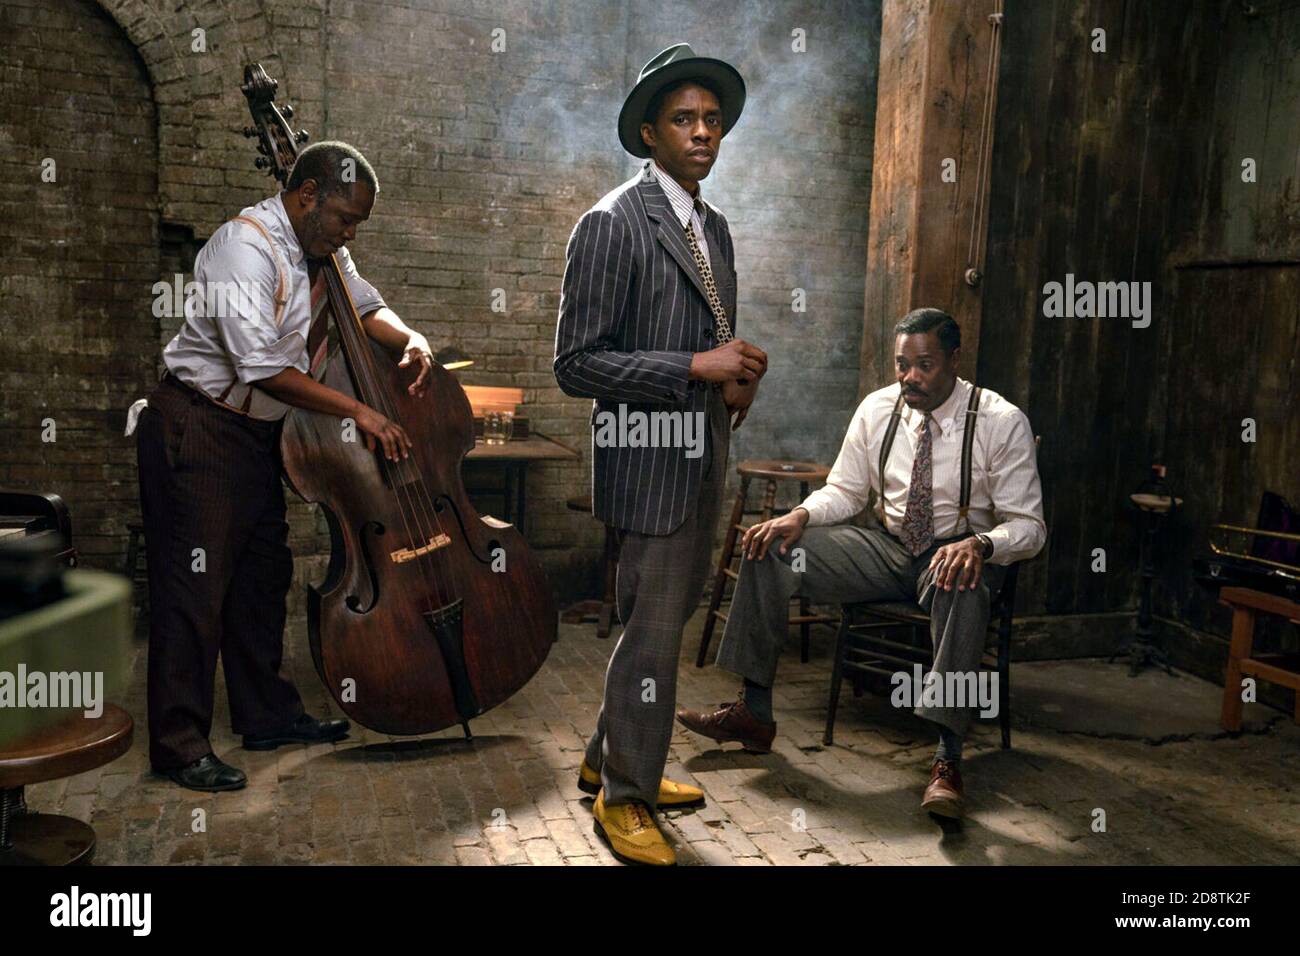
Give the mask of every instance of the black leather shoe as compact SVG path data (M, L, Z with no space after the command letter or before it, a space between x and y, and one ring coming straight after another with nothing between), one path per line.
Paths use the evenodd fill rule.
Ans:
M276 733L243 736L243 749L258 751L271 750L286 744L303 743L320 743L333 742L346 737L350 728L350 722L345 719L334 719L318 720L305 713L298 717L292 725Z
M244 788L247 782L246 775L242 771L223 762L213 754L210 753L190 764L183 767L156 771L182 786L196 791L213 792L235 790Z

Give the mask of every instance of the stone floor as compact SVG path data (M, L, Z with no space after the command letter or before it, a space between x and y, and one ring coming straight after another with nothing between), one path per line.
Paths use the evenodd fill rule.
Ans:
M880 697L843 695L834 747L821 746L833 634L815 635L812 662L801 665L792 649L783 661L776 696L779 733L773 754L754 757L677 730L667 774L704 787L709 801L703 809L666 814L666 828L684 864L801 865L890 864L1300 864L1300 728L1283 714L1248 704L1248 731L1233 739L1217 730L1219 688L1190 676L1147 673L1131 680L1122 666L1096 661L1024 663L1013 666L1013 750L1000 750L995 724L981 725L968 743L964 766L969 814L963 825L942 828L918 807L934 744L929 725ZM98 771L28 789L31 808L90 819L99 834L98 863L326 863L617 864L592 831L590 801L573 786L599 701L606 661L614 642L596 640L593 626L566 625L543 670L511 701L473 722L473 744L456 730L418 739L393 739L358 728L340 744L245 753L229 731L221 686L213 743L218 754L246 770L251 782L244 791L210 796L183 790L148 772L144 723L145 644L139 643L126 705L138 721L131 753ZM686 633L678 703L707 707L735 696L733 677L692 665L702 617ZM331 711L299 628L287 640L288 664L313 714Z

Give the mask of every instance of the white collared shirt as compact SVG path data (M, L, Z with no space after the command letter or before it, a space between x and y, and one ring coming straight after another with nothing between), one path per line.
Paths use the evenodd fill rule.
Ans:
M255 226L232 220L218 228L196 256L194 280L206 296L186 301L186 321L164 350L163 359L168 370L186 384L217 397L234 383L225 401L240 408L252 385L289 367L308 372L306 345L311 319L310 288L307 261L279 194L241 211L240 215L256 219L267 231L275 245L274 251ZM386 305L378 292L359 275L345 247L335 254L360 317ZM289 407L254 387L248 414L263 420L278 420ZM275 321L275 296L282 269L287 276L287 300L278 326ZM241 294L216 296L211 290L223 286Z
M714 255L704 230L704 218L707 214L707 206L702 199L701 191L697 184L697 196L693 197L688 193L655 160L649 160L646 165L647 177L659 183L683 231L689 222L702 249L707 255L711 271L714 266Z
M1021 410L990 389L983 389L975 427L969 518L971 533L986 533L995 546L990 563L1007 564L1037 555L1046 538L1035 445L1030 421ZM867 395L855 412L836 461L823 488L813 492L801 505L809 512L809 526L836 524L855 516L867 505L869 490L879 491L878 461L888 422L901 387L896 383ZM959 517L962 443L971 384L958 377L951 395L931 414L932 494L935 539L965 535L967 526ZM884 508L886 529L897 537L905 514L914 456L924 423L925 414L904 404L900 422L885 470Z

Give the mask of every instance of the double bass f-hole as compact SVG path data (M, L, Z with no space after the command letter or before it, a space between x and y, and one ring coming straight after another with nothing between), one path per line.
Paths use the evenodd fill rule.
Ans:
M365 614L371 611L379 599L379 583L374 564L376 551L381 549L382 545L371 546L370 538L382 536L385 532L383 524L377 521L370 521L362 524L358 533L359 549L369 585L370 597L369 603L362 607L362 598L356 594L350 594L346 599L346 605L357 614Z

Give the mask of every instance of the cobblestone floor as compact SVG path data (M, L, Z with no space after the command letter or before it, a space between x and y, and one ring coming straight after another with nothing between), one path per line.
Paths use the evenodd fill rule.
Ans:
M1136 723L1124 735L1052 729L1014 714L1012 751L999 749L995 724L981 724L969 742L963 766L969 812L963 826L944 830L918 807L934 746L929 725L876 697L843 695L834 747L821 746L833 634L816 634L811 663L800 664L793 643L781 666L775 697L779 733L773 754L755 757L676 730L667 775L704 787L709 801L703 809L666 814L666 829L686 865L1015 864L1153 864L1300 863L1300 729L1285 716L1253 705L1255 732L1227 738L1214 724L1219 688L1187 676L1144 676L1150 694L1164 681L1178 680L1181 696L1199 699L1198 730L1153 746ZM456 730L417 739L394 739L358 728L339 744L245 753L230 732L221 686L213 742L217 753L249 773L250 785L240 792L210 795L189 792L149 773L144 722L145 643L139 641L127 706L138 722L131 753L99 770L28 789L30 807L91 820L99 836L97 863L381 863L618 865L592 831L591 802L573 784L598 706L606 661L614 640L597 641L593 626L565 625L543 671L509 702L473 722L472 744ZM701 617L685 634L678 703L701 708L735 697L735 679L720 670L692 666ZM297 628L287 640L288 663L310 711L320 716L332 709L311 665L304 632ZM1068 665L1094 670L1113 724L1133 692L1120 666L1095 661ZM1020 700L1052 700L1057 665L1022 663L1012 667ZM1098 809L1105 813L1105 832L1093 831Z

